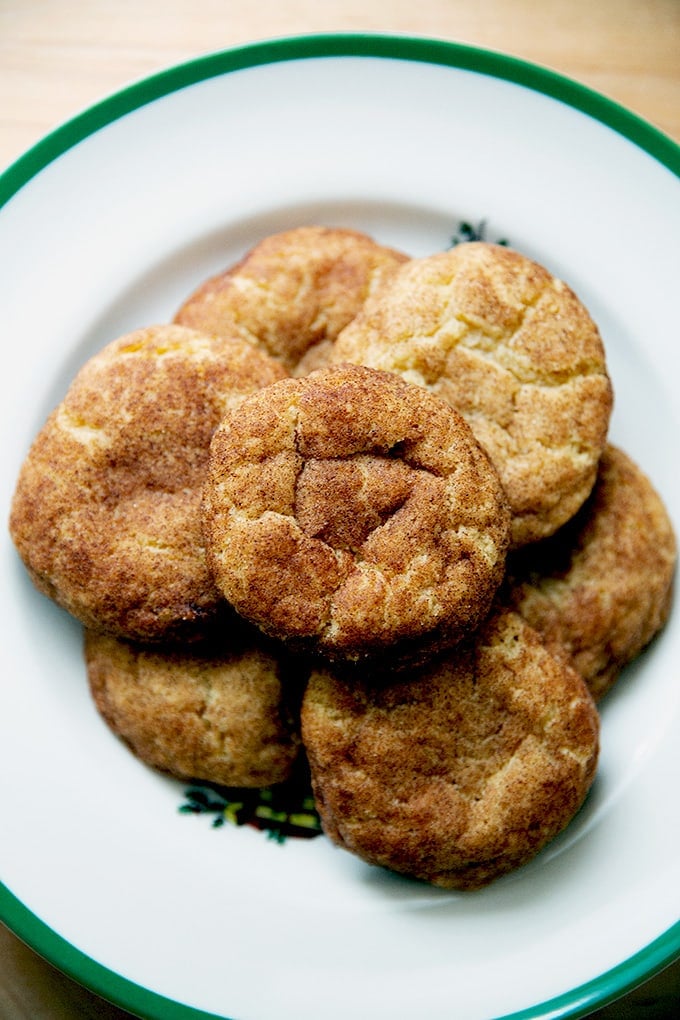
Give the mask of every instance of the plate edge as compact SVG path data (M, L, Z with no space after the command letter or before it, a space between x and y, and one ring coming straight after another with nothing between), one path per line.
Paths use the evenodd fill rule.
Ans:
M0 882L0 920L29 947L69 977L115 1005L151 1020L230 1020L226 1014L215 1014L175 1001L142 986L101 964L70 943L37 916L16 897L4 883ZM649 944L605 973L572 990L546 1001L510 1014L504 1014L497 1020L556 1020L568 1017L580 1017L621 997L657 974L680 958L680 920Z
M328 57L364 57L402 60L441 65L474 72L512 82L549 96L594 118L631 141L680 178L680 145L658 128L609 97L557 71L499 51L450 40L421 36L380 33L339 32L276 37L204 54L156 72L130 84L91 105L44 136L0 174L0 209L26 184L51 162L91 134L131 112L166 95L214 77L272 63Z

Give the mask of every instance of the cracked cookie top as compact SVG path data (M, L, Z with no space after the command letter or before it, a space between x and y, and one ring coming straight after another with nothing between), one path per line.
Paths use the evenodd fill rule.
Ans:
M677 555L676 539L667 510L648 477L625 452L608 443L601 459L595 488L579 513L552 537L517 552L509 562L503 599L525 618L540 634L552 654L564 659L584 677L595 699L601 698L614 683L623 667L635 658L663 626L670 612Z
M365 234L350 229L315 226L303 226L268 236L252 248L238 264L204 282L183 304L175 316L176 322L202 330L227 335L239 335L281 362L289 374L300 376L325 365L337 335L356 315L366 300L397 267L408 259L406 255L376 242Z
M133 332L110 343L84 365L35 440L23 464L16 487L10 517L10 530L15 544L36 585L87 626L138 640L157 640L190 636L219 613L224 602L207 569L200 523L200 500L212 432L229 408L252 391L285 375L279 364L243 341L211 337L180 326L153 326Z
M356 659L387 651L396 659L455 643L477 626L486 613L502 577L509 534L509 514L497 474L461 416L439 398L393 374L348 364L320 370L304 378L282 380L251 396L225 418L213 437L202 508L208 560L218 585L237 611L269 634L309 651L341 659Z
M606 367L604 349L597 327L572 290L537 263L508 248L483 242L474 242L405 263L341 333L332 351L332 362L352 362L395 372L435 393L461 412L499 472L513 514L512 543L515 548L552 533L578 510L591 491L606 440L612 404L612 390Z
M317 806L325 832L334 842L367 861L449 888L474 889L525 863L566 826L581 805L594 779L599 749L599 721L597 711L581 676L549 654L536 633L516 614L502 609L492 612L472 640L419 671L377 682L369 669L350 679L328 669L313 671L303 699L301 722L303 742L308 754Z

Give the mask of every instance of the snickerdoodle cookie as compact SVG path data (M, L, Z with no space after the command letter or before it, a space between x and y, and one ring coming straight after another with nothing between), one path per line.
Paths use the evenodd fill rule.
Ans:
M642 651L664 624L670 609L677 549L673 528L663 502L647 477L626 453L609 444L601 460L597 481L592 494L579 513L554 536L515 554L510 563L506 600L535 628L553 653L566 659L585 679L596 699L602 696L615 681L622 668Z
M341 658L358 658L383 651L398 657L459 640L483 619L502 577L509 534L509 515L497 474L461 416L431 393L392 374L349 364L320 370L306 377L279 381L244 400L222 423L213 436L203 512L208 559L218 586L237 611L270 635L295 643L300 649Z
M96 707L111 729L147 764L178 777L205 780L228 786L265 786L287 780L299 751L299 698L286 674L285 660L256 637L239 635L228 647L202 646L181 650L130 643L105 634L88 631L85 637L85 657L90 688Z
M377 682L366 672L364 681L323 670L313 672L303 700L301 721L303 742L309 758L317 806L325 832L336 843L369 862L443 887L471 890L527 862L572 820L592 783L598 758L599 720L595 705L580 675L550 655L535 632L517 614L503 609L490 617L474 639L412 676Z
M200 519L200 499L212 433L224 414L247 394L285 375L280 365L245 342L205 336L193 330L174 325L145 328L113 341L82 367L63 400L46 422L25 459L15 490L10 519L11 536L37 587L88 626L142 641L183 636L214 616L223 601L205 562Z
M462 414L497 468L513 513L512 545L516 547L551 534L577 511L594 485L599 458L605 445L612 403L612 391L606 368L604 350L597 327L573 291L539 264L506 247L475 241L403 264L340 335L332 351L333 362L347 361L396 372L436 393Z
M241 335L280 361L291 375L303 375L326 364L333 343L339 332L358 312L366 300L407 256L391 248L380 245L367 235L353 230L315 226L304 226L268 236L258 243L238 264L203 283L184 303L175 316L176 322L211 332Z

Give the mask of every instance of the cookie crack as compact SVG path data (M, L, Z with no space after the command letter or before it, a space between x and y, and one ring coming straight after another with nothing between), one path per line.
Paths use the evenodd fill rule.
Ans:
M546 389L561 386L602 373L603 368L600 360L594 357L582 357L577 370L571 365L553 369L537 366L530 357L524 357L511 346L525 326L528 315L535 310L556 291L552 281L546 281L543 287L533 296L524 300L516 307L517 321L509 332L501 327L493 325L480 316L474 316L464 311L448 311L457 298L451 293L445 303L444 321L437 328L422 334L423 339L435 339L444 357L444 364L440 363L434 377L429 380L430 387L438 384L447 373L446 361L456 348L465 348L469 354L474 354L480 362L505 371L512 376L520 386L538 386Z

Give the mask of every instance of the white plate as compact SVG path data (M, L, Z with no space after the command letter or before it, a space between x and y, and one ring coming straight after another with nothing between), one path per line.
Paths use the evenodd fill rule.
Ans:
M92 351L127 330L170 318L183 298L209 273L227 265L266 232L314 221L356 227L416 255L446 248L461 220L486 220L488 239L505 238L567 280L589 306L603 333L617 397L611 435L650 473L676 521L680 520L680 473L677 469L677 276L680 263L680 152L672 142L610 102L558 76L503 56L421 39L338 36L273 41L196 60L121 92L50 135L0 178L0 250L4 368L2 374L2 495L5 512L28 444L79 365ZM445 893L372 869L320 839L276 844L251 829L211 828L206 818L179 814L183 787L146 770L105 728L88 700L78 627L33 590L5 534L2 545L3 653L0 718L2 916L11 927L63 969L127 1008L150 1017L318 1018L561 1016L606 1002L680 954L680 747L679 616L603 702L602 757L598 779L585 807L566 833L524 869L475 894Z

